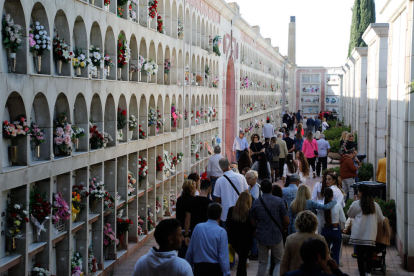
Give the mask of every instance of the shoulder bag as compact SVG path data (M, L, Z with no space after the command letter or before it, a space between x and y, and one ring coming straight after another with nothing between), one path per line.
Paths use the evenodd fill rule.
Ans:
M225 175L223 175L229 182L239 197L240 193L230 179Z
M320 155L319 154L317 150L316 151L312 144L313 142L314 141L310 142L308 141L313 149L314 149L314 155L316 156Z
M283 236L283 232L284 233L282 229L276 220L272 215L265 204L262 198L263 197L259 197L260 200L265 210L271 219L280 231L280 232Z

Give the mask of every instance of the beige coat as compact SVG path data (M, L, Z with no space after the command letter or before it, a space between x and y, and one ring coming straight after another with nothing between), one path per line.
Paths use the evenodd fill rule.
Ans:
M287 156L288 152L287 146L285 141L283 139L277 138L276 144L279 145L280 151L279 158L285 158Z

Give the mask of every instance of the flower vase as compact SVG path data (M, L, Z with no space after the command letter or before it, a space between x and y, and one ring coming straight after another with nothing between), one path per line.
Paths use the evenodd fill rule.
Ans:
M110 68L112 67L108 66L107 67L107 77L111 76L110 75Z
M97 78L95 79L99 78L100 74L100 70L96 70L93 76L93 78Z
M9 161L13 164L17 163L18 151L18 147L16 146L10 146L9 145L8 150Z
M164 84L168 84L167 83L168 74L164 74Z
M38 74L42 73L41 72L41 56L37 56L36 54L36 69Z
M39 157L40 159L40 145L36 145L38 146L34 146L33 151L33 157L37 160Z
M132 76L133 72L130 71L129 74L129 81L132 81Z
M104 5L104 10L108 12L109 10L109 6L108 5Z
M151 74L147 76L149 77L147 78L149 83L150 81L151 83Z
M151 26L152 19L150 16L148 19L148 28L152 27Z
M133 130L130 130L129 133L129 140L132 140L133 138Z
M93 199L90 203L90 208L93 213L96 208L97 202L96 198L94 201Z
M119 235L118 240L119 238L119 242L117 246L117 251L119 251L123 249L123 242L120 241L123 240L124 236L124 234L121 235Z
M6 252L9 252L10 253L16 250L15 238L7 238L6 241Z
M91 0L91 5L94 5L94 0Z
M118 77L117 75L119 81L120 79L122 82L122 68L118 68Z
M79 148L79 138L76 138L75 141L76 147L75 147L77 151Z
M76 69L76 75L77 77L81 77L81 69L82 68L78 67Z
M16 53L10 52L9 55L10 62L10 66L11 72L15 73L13 72L15 72L16 64Z
M107 143L104 143L103 146L105 149L107 147Z
M57 60L57 65L58 73L59 77L61 75L62 67L62 62L60 59L58 62Z
M76 215L75 222L79 222L80 217L80 213L79 213Z
M138 73L139 78L139 82L141 82L141 72Z

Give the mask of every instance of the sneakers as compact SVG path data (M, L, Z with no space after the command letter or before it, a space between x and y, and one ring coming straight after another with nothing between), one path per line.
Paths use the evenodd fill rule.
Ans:
M356 253L352 253L352 255L351 255L353 258L357 258L357 254Z

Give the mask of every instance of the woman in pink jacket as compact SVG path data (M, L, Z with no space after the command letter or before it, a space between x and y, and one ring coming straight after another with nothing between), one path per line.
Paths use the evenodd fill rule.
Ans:
M313 137L313 132L309 131L305 140L303 143L302 150L304 154L308 161L310 167L312 167L313 174L313 178L316 178L315 169L315 160L318 155L318 147L317 142Z

